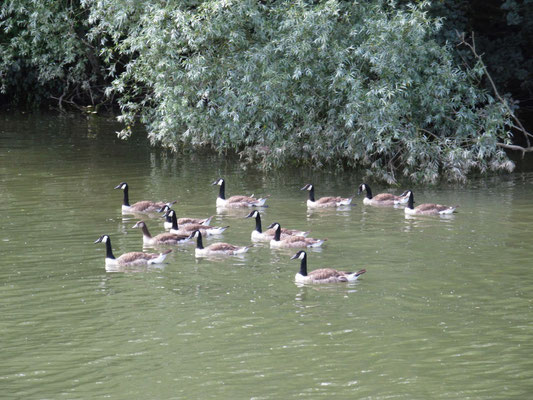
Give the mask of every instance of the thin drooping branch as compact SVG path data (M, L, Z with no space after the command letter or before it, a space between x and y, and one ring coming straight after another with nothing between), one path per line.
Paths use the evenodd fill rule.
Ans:
M502 143L497 143L497 146L507 149L519 151L521 151L523 154L527 152L533 152L533 147L529 146L530 147L524 147L517 145L513 145Z
M515 128L523 133L527 146L525 147L514 145L509 145L502 143L498 143L499 147L515 150L522 151L522 153L533 151L530 143L530 139L533 135L525 129L521 122L509 106L507 102L500 94L480 55L476 51L474 39L474 34L472 34L472 44L466 41L464 33L460 33L456 31L458 37L461 41L458 45L464 45L469 48L482 67L485 74L489 81L494 93L497 98L504 106L516 124Z

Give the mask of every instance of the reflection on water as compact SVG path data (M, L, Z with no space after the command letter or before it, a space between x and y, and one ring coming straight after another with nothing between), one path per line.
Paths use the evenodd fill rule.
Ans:
M208 398L434 398L527 398L532 388L533 280L531 269L533 209L533 173L473 180L470 184L415 189L420 201L461 205L452 217L405 216L402 208L365 207L357 196L352 207L309 210L299 188L313 180L324 196L337 193L355 194L362 177L352 172L334 174L296 168L264 174L255 171L241 172L236 161L203 154L177 155L150 148L138 137L125 144L113 136L118 127L111 121L90 118L34 116L4 116L0 129L0 200L4 207L0 221L2 330L3 358L0 368L3 395L7 398L139 398ZM194 242L173 247L164 264L109 272L105 268L105 247L92 244L102 233L112 235L115 255L143 249L142 233L131 227L140 219L146 220L153 234L165 231L160 214L138 216L121 214L122 194L112 188L124 180L132 187L131 199L176 199L177 215L215 215L211 225L231 227L218 237L204 239L206 245L217 241L252 246L242 257L195 258ZM268 207L261 210L263 225L276 221L283 226L310 231L309 236L328 239L323 248L309 248L309 270L327 266L344 270L367 269L367 273L355 284L297 286L293 279L300 266L290 259L296 249L270 249L269 242L251 244L252 221L244 218L250 209L215 209L216 193L210 184L217 176L224 176L230 193L269 193ZM375 193L390 189L373 183Z

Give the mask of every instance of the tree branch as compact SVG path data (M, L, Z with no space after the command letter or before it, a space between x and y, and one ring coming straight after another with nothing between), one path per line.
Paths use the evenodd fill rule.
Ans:
M525 149L530 149L531 147L529 137L533 137L533 134L527 131L511 109L508 104L505 100L500 94L492 78L487 69L485 64L482 59L481 55L478 54L475 47L474 36L472 32L472 44L466 41L464 33L459 33L456 29L457 36L461 41L458 45L464 45L470 49L475 57L481 65L485 74L488 79L496 97L502 103L509 113L517 125L516 128L523 133L525 139L528 147L517 146L511 145L505 145L499 146L505 148L517 150L524 152Z
M497 147L498 146L502 148L518 151L521 151L523 156L528 152L533 152L533 147L531 146L527 147L523 147L518 145L514 145L502 143L497 143Z

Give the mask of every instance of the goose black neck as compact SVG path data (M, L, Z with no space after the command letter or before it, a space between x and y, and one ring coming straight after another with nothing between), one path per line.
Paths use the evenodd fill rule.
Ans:
M175 230L179 230L178 225L176 214L174 211L172 214L171 221L172 219L172 227L171 229Z
M199 249L203 249L204 248L202 238L202 236L200 232L198 232L197 241L197 246L195 246Z
M409 197L407 205L408 208L413 209L414 207L414 196L412 192L409 195Z
M123 198L123 205L128 206L130 206L129 201L129 196L128 187L127 184L123 190L124 193Z
M313 202L315 202L315 198L314 187L313 185L309 191L309 200Z
M112 259L116 259L115 258L112 251L111 242L110 238L108 237L106 241L106 258Z
M365 185L366 191L366 196L368 199L372 199L373 195L372 194L371 188L367 185Z
M281 231L281 226L278 224L277 228L275 232L274 239L272 240L279 241L280 241Z
M256 225L255 229L258 233L262 233L262 227L260 215L258 212L257 215L255 219L256 221Z
M220 185L219 194L219 196L218 197L224 200L225 200L225 181L222 181Z
M305 276L307 276L307 256L305 253L304 256L302 260L301 259L300 268L300 272L299 270L300 275Z

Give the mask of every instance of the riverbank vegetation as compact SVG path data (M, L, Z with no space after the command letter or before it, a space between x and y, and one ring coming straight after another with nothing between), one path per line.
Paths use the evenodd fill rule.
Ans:
M487 57L498 67L491 71L479 46L492 47L486 35L477 40L461 32L474 25L465 9L472 2L398 3L376 0L361 3L337 1L273 1L229 0L142 2L130 0L90 0L59 2L40 0L9 0L0 6L0 68L2 103L11 105L46 104L59 108L118 107L125 127L118 135L128 137L135 122L143 123L152 142L173 149L208 147L220 152L238 152L245 163L267 169L299 164L345 168L364 168L369 176L393 183L404 177L419 182L436 182L439 178L463 182L470 173L514 169L505 151L530 151L530 135L517 116L517 103L501 90L511 90L526 98L533 92L533 66L527 53L533 13L519 1L507 1L500 10L516 33L500 39L510 52L508 58Z

